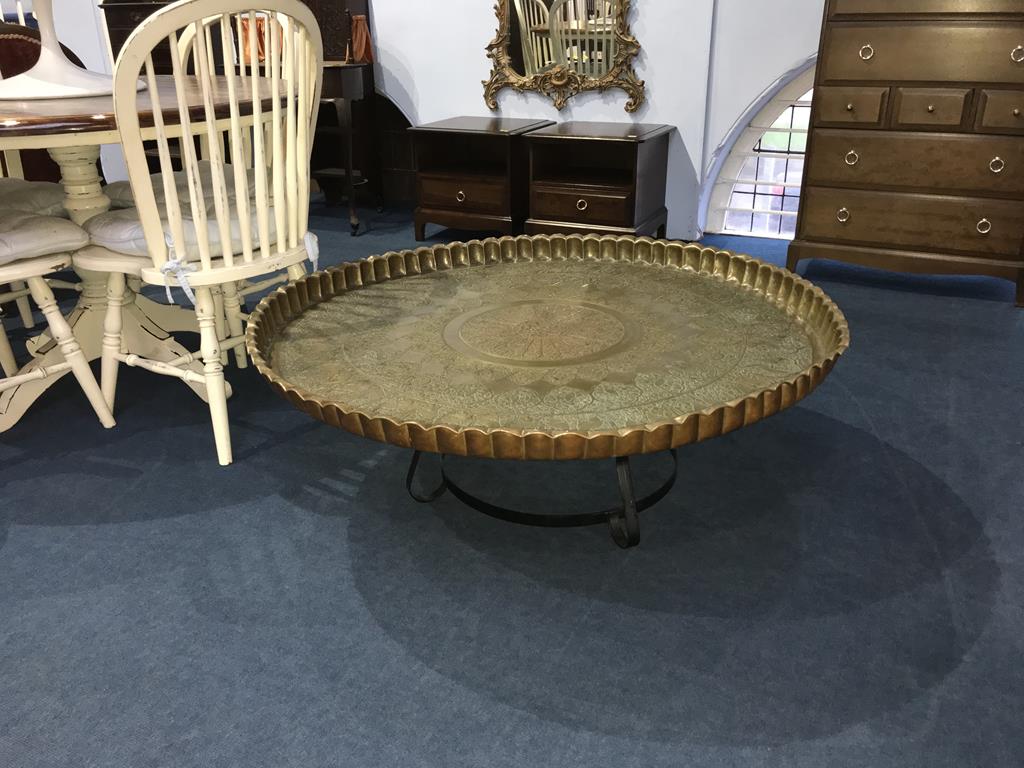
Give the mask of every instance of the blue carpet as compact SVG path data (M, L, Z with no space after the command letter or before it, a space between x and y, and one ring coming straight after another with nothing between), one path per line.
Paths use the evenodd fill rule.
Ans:
M116 430L102 431L71 380L62 380L0 444L0 767L105 766L599 767L758 766L949 768L1021 766L1024 759L1024 472L1024 313L1013 308L1011 285L994 280L907 277L812 261L806 273L834 297L850 319L854 345L822 388L798 407L744 430L682 450L681 482L667 499L644 516L641 547L619 552L603 529L539 530L489 520L447 497L427 508L411 502L402 487L408 454L315 423L275 396L253 371L228 371L236 393L230 404L236 463L226 470L216 466L206 408L177 382L130 369L121 374ZM526 466L462 461L451 469L466 485L526 506L568 493L576 503L604 506L615 494L609 465ZM314 219L328 263L414 244L408 213L368 214L373 230L351 240L343 213L318 207ZM768 241L708 239L780 263L785 246ZM639 461L638 478L648 483L661 474L663 457Z

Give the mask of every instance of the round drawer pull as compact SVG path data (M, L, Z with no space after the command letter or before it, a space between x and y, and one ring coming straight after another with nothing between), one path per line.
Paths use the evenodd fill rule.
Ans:
M848 166L854 166L858 163L860 158L858 153L852 149L845 155L845 161Z
M985 235L989 234L992 230L993 226L991 222L988 219L984 218L978 222L976 229L977 228L978 233Z
M1016 63L1020 63L1024 62L1024 45L1019 45L1012 50L1010 56L1012 61Z
M1006 165L1005 161L999 157L995 157L990 161L989 167L992 172L996 174L1001 173L1005 169Z
M927 110L930 114L935 112L935 106L933 105L928 105Z
M1021 110L1018 108L1014 108L1012 112L1013 116L1016 117L1020 117L1021 115Z
M457 202L462 203L466 201L466 195L464 191L461 190L457 192L456 197Z
M583 212L587 210L589 206L588 202L584 199L579 199L576 204L577 211Z
M839 222L844 224L851 220L851 213L847 208L843 207L838 210L836 217Z
M875 50L871 44L866 44L860 48L859 55L862 60L867 61L873 58L875 54Z
M852 103L848 103L845 109L849 112L853 112L855 109L855 105Z

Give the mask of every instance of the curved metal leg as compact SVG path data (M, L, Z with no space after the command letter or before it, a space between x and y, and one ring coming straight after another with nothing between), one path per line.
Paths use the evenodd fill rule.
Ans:
M608 521L613 539L618 546L624 549L636 546L640 540L639 511L628 457L621 457L616 459L616 467L620 492L622 499L622 508L620 512L609 515Z
M673 449L668 452L672 461L672 473L656 490L641 498L636 495L629 458L616 458L616 466L622 505L600 511L548 514L544 514L500 507L478 497L459 486L447 473L445 467L445 455L441 456L441 482L437 488L425 495L418 493L412 488L422 454L419 450L414 452L406 480L406 486L410 495L419 503L430 503L450 491L455 498L474 509L495 518L524 525L547 527L573 527L608 523L613 540L623 549L636 546L640 539L639 513L662 500L672 489L677 478L678 464L677 452Z
M413 486L414 480L422 454L421 451L416 450L413 455L407 475L406 480L406 485L409 495L416 501L420 503L430 503L441 497L448 489L448 482L442 467L442 479L440 484L437 488L425 495L421 495L414 491Z

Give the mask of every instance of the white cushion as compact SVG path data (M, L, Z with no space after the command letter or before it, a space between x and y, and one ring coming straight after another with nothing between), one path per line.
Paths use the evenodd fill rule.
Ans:
M131 208L111 211L92 217L83 225L92 243L122 254L148 257L150 252L145 239L143 228L136 209ZM199 260L197 229L193 220L183 217L183 223L187 248L186 259L192 261ZM207 223L207 228L211 258L221 258L220 231L215 215L211 210ZM230 224L233 255L242 252L241 231L237 217L233 216ZM254 206L249 224L254 251L259 245L258 216ZM276 230L273 209L269 209L271 243L276 242ZM170 243L171 230L164 211L161 211L165 240Z
M23 211L43 215L64 217L68 216L64 207L65 192L58 183L39 181L27 181L23 179L3 177L0 180L0 210L10 210Z
M133 192L129 181L118 181L105 186L105 193L110 198L112 209L135 207ZM209 161L204 160L198 162L200 179L204 193L212 211L213 189L213 164ZM189 192L186 171L177 171L173 174L178 197L183 211L189 207ZM163 183L163 174L158 173L151 176L155 199L161 207L166 201ZM224 176L230 200L234 200L234 166L230 164L223 164ZM256 185L254 170L250 168L246 170L248 179L248 190L250 199L254 198ZM270 173L268 170L268 187Z
M88 245L88 236L82 228L68 220L19 211L0 211L0 264L7 264L17 260L73 251Z

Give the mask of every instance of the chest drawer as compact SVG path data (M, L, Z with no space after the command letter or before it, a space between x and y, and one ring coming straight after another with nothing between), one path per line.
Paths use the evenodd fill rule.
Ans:
M971 90L967 89L940 89L896 88L893 111L894 115L893 125L899 128L948 130L960 127L963 121Z
M888 88L867 88L859 87L825 86L815 89L813 97L816 109L816 125L833 126L852 126L877 127L881 125L890 93Z
M535 219L562 220L582 223L626 227L633 226L634 213L631 195L626 191L617 191L611 188L589 191L555 186L535 185L531 191L530 216Z
M807 239L959 252L988 257L1020 261L1024 234L1024 215L1020 202L959 197L949 197L813 187L806 190L803 202L801 236Z
M1024 139L1019 138L925 133L899 133L838 130L821 130L814 137L814 150L807 162L807 184L846 186L918 188L952 193L987 194L1009 197L1024 197Z
M1024 91L1010 90L991 90L987 89L982 91L979 106L976 130L984 132L1011 133L1024 133Z
M505 214L509 208L507 186L504 179L499 178L446 176L420 173L419 177L420 197L420 205L429 208L495 214Z
M986 23L917 23L913 22L867 23L836 22L830 25L826 34L824 60L822 65L822 82L851 81L944 81L949 82L1024 83L1024 22L1004 22Z
M898 0L833 0L831 12L832 16L850 14L904 14L908 15L923 14L950 14L954 13L991 14L1003 14L1024 13L1019 0Z

